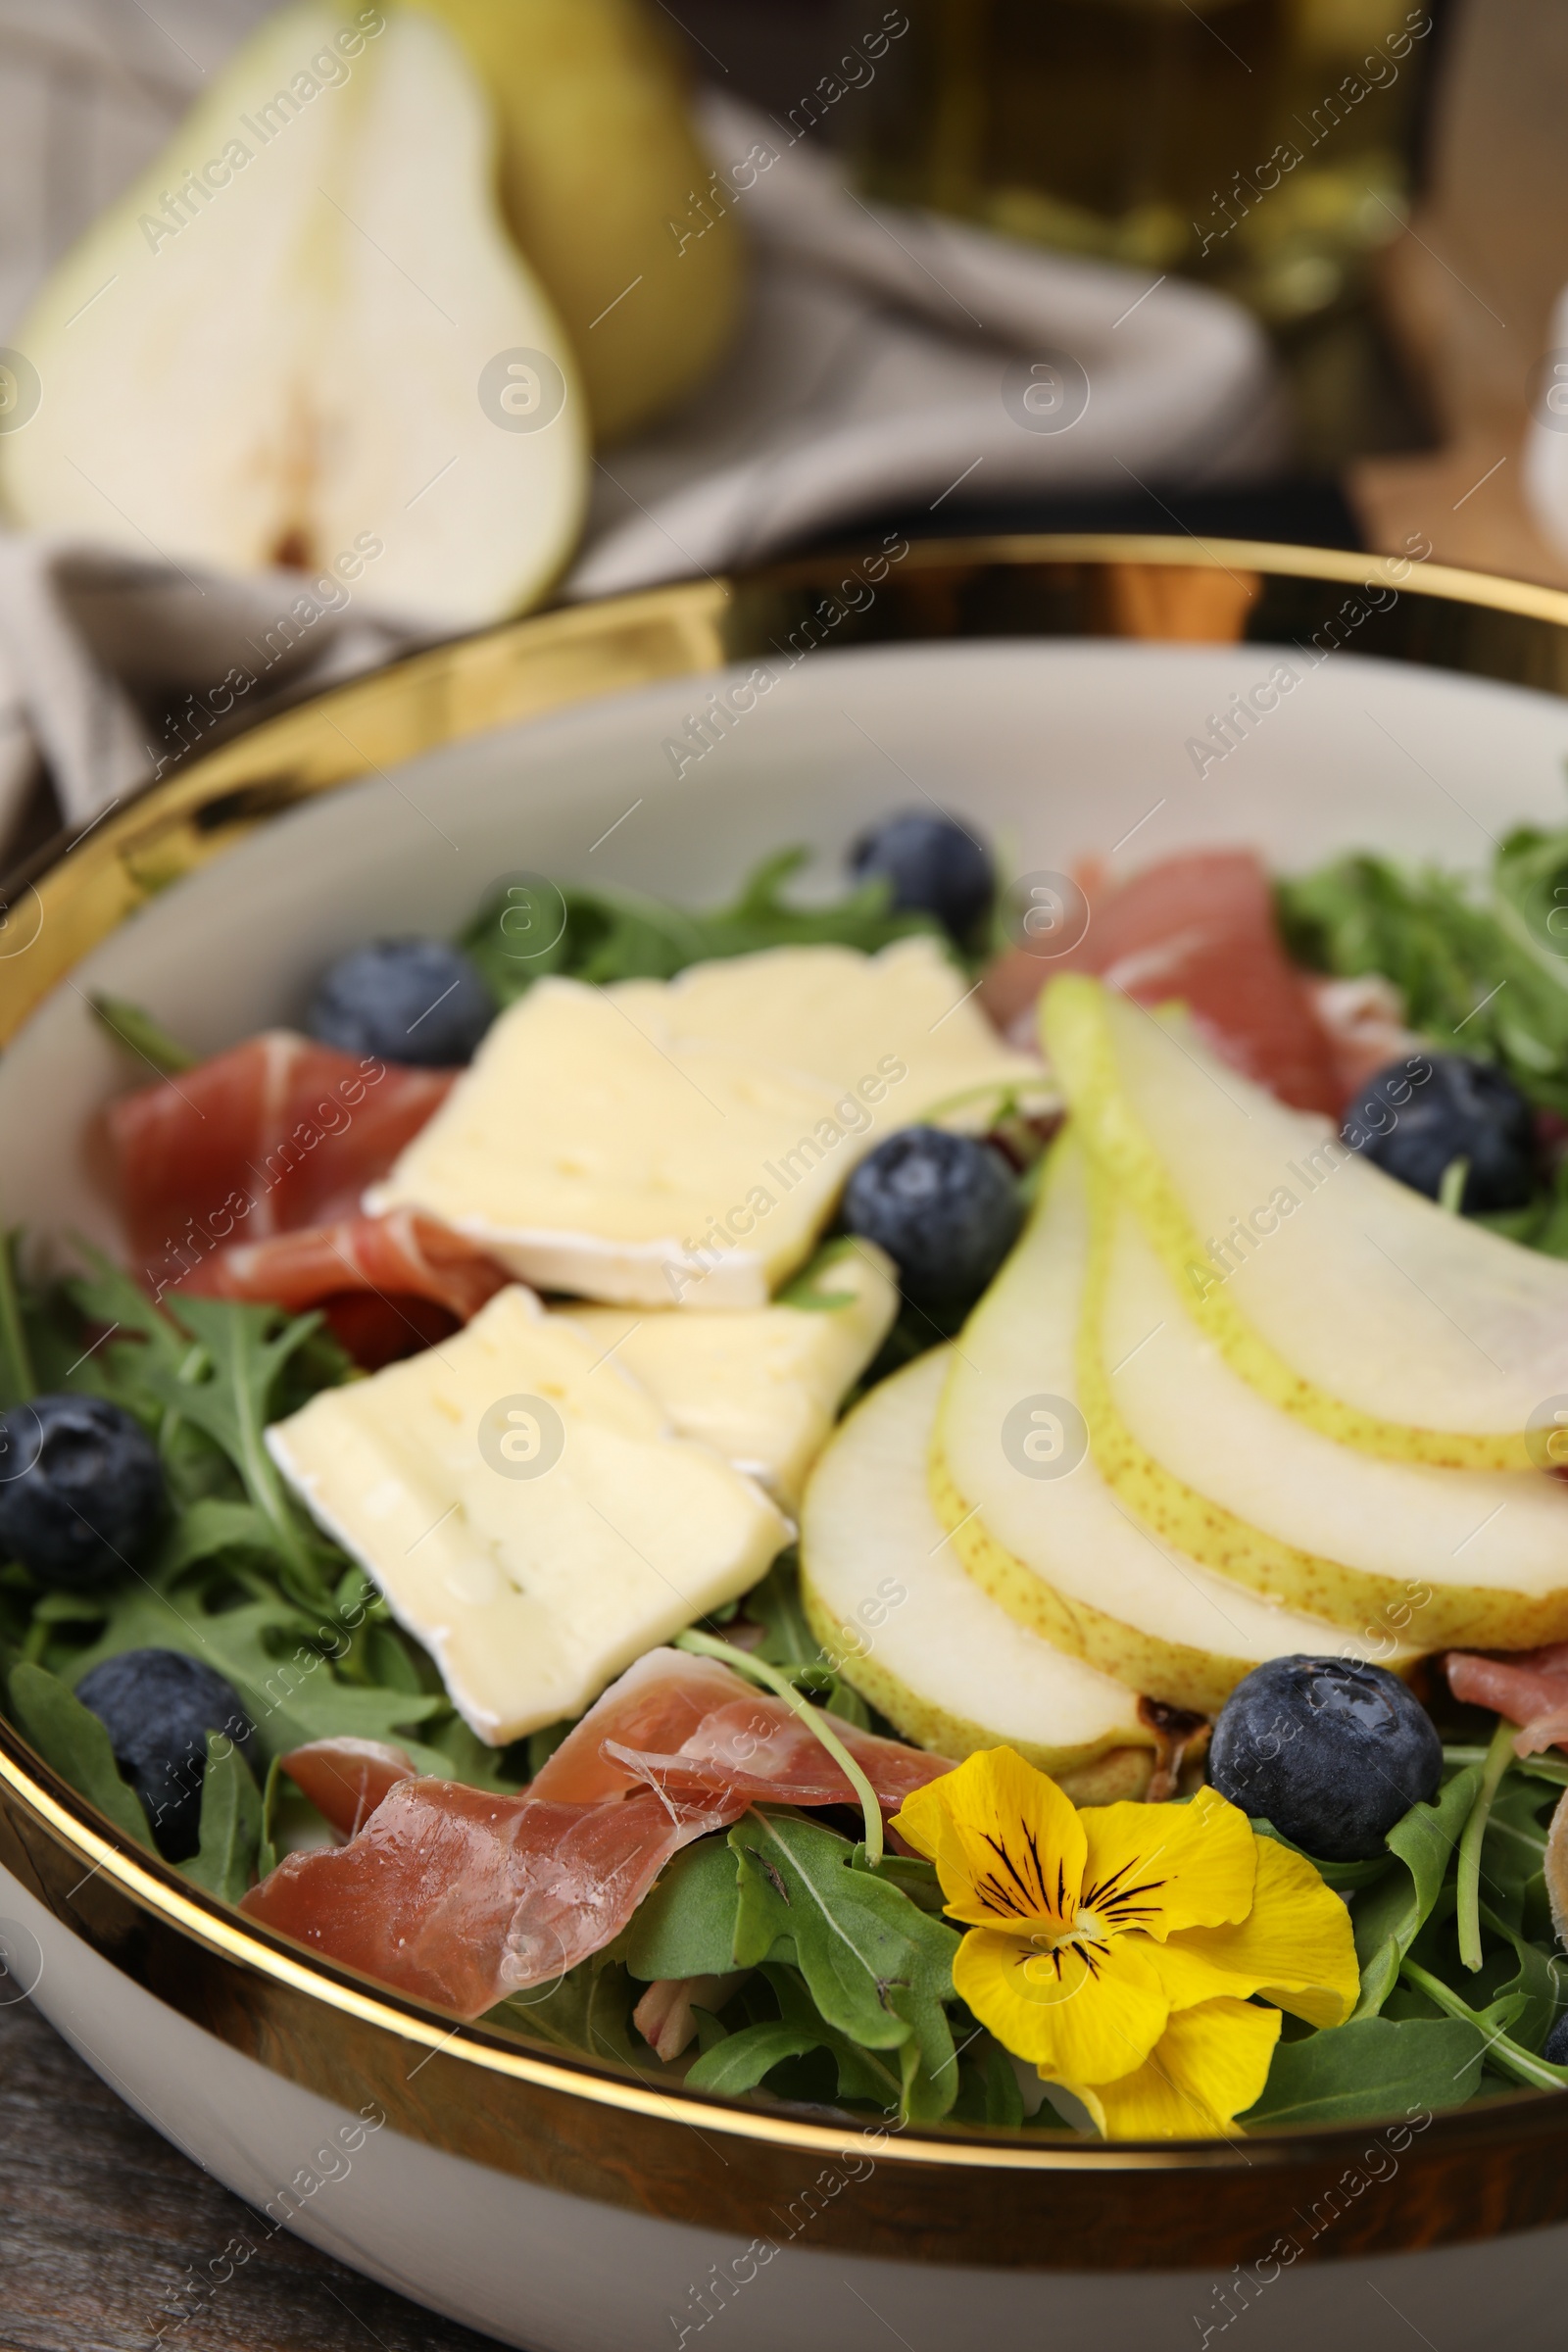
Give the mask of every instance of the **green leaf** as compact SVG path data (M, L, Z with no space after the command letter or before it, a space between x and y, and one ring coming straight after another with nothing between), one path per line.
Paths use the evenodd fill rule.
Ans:
M285 1589L311 1605L328 1600L328 1592L313 1554L320 1544L288 1497L264 1441L273 1386L287 1360L318 1328L320 1318L315 1313L283 1322L274 1308L180 1297L178 1321L201 1343L208 1360L200 1377L190 1379L171 1371L166 1361L148 1363L146 1384L168 1408L199 1426L223 1448L238 1472L249 1496L269 1528Z
M1322 2127L1404 2114L1412 2108L1436 2110L1460 2105L1478 2089L1486 2045L1481 2031L1466 2022L1446 2019L1398 2021L1370 2014L1276 2046L1264 2094L1240 2120L1247 2128Z
M99 1022L126 1051L161 1076L174 1075L197 1066L200 1057L177 1041L147 1012L129 1001L106 994L95 994L88 1000Z
M947 938L929 915L890 912L888 883L877 878L830 904L805 907L784 900L782 887L807 861L808 852L793 848L763 860L729 906L700 913L620 889L547 886L549 910L539 905L539 894L501 892L484 905L459 939L503 1005L515 1002L538 978L563 973L597 985L633 978L669 979L695 962L730 957L780 945L838 944L871 953L899 938L918 933ZM531 941L560 926L540 952L528 952Z
M484 2023L520 2033L555 2046L634 2067L645 2075L656 2062L648 2046L635 2036L629 2021L638 1993L625 1970L604 1952L567 1971L559 1981L514 1994L486 2015Z
M1387 1845L1404 1866L1362 1892L1351 1906L1356 1947L1361 1974L1361 1994L1355 2015L1358 2020L1377 2015L1398 1977L1400 1965L1437 1901L1455 1845L1480 1786L1480 1769L1468 1765L1451 1778L1433 1804L1414 1804L1388 1835Z
M686 2087L718 2095L737 2096L757 2088L773 2067L789 2058L805 2056L813 2049L825 2046L819 2030L812 2027L799 2028L780 2022L755 2024L727 2035L693 2062L684 2079Z
M700 1839L676 1855L639 1906L613 1948L633 1978L646 1982L729 1973L735 1966L735 1936L739 1906L739 1864L727 1838L718 1837Z
M261 1795L242 1754L230 1740L212 1732L208 1736L208 1760L203 1780L198 1853L179 1866L185 1876L208 1892L235 1904L251 1886L260 1845L263 1820Z
M14 1668L9 1683L11 1716L45 1762L78 1794L98 1809L119 1831L150 1848L154 1841L141 1800L120 1775L107 1729L57 1678L38 1665L24 1662Z
M283 1600L261 1600L210 1611L192 1596L182 1595L179 1603L143 1584L117 1596L103 1635L71 1665L74 1682L106 1656L144 1646L169 1648L202 1659L231 1683L250 1716L268 1759L312 1740L343 1734L395 1741L404 1729L448 1713L446 1698L348 1686L334 1679L328 1659L310 1641L318 1623Z
M901 2049L909 2044L911 2072L904 2086L906 2105L917 2092L925 2114L946 2112L959 2087L944 2002L953 2000L952 1962L960 1938L952 1927L922 1911L895 1886L870 1872L854 1868L850 1841L798 1814L769 1810L750 1812L729 1834L729 1842L741 1859L740 1901L733 1950L739 1968L776 1959L797 1966L822 2019L861 2049ZM935 2083L928 2102L922 2083Z
M38 1392L21 1302L16 1261L18 1237L0 1232L0 1411L30 1398Z

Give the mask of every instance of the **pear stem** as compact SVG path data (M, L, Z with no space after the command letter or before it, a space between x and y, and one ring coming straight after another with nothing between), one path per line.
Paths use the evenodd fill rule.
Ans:
M823 1714L798 1691L787 1676L764 1661L726 1642L692 1629L674 1636L673 1646L715 1659L743 1675L751 1676L780 1696L807 1725L844 1772L861 1804L864 1820L867 1860L874 1867L881 1862L884 1847L881 1806L867 1776L824 1719Z

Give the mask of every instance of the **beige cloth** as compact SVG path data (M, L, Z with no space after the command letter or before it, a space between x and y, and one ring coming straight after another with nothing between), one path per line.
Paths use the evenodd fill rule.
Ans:
M749 318L719 376L684 410L637 444L602 453L588 535L565 593L596 596L742 564L882 508L940 508L951 496L1249 479L1277 465L1287 439L1279 383L1262 333L1235 304L1187 284L1068 260L936 218L869 207L846 187L831 153L716 95L703 102L704 131L755 251ZM417 616L368 617L366 596L337 612L292 575L224 579L80 544L0 534L0 844L43 761L67 824L81 825L149 777L270 706L368 666L419 640ZM156 151L223 55L265 10L264 0L161 0L155 15L121 0L0 0L0 345L60 252Z

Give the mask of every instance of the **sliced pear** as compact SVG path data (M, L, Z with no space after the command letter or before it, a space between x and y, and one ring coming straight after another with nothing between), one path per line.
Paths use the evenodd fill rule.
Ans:
M758 1487L704 1447L673 1433L656 1402L565 1319L548 1314L524 1288L500 1292L464 1330L432 1349L318 1396L266 1434L274 1460L316 1517L375 1579L396 1616L434 1655L454 1703L480 1739L497 1745L584 1709L622 1669L683 1626L755 1584L789 1538L789 1526Z
M1239 1377L1194 1321L1135 1216L1104 1174L1090 1170L1095 1225L1078 1371L1097 1465L1116 1495L1162 1539L1240 1583L1371 1636L1401 1629L1425 1647L1531 1647L1568 1638L1568 1488L1538 1473L1468 1471L1379 1458L1343 1446L1272 1405Z
M1386 1457L1471 1469L1523 1470L1533 1465L1526 1430L1568 1397L1568 1264L1523 1249L1439 1207L1342 1144L1326 1120L1289 1108L1210 1055L1188 1021L1154 1017L1093 980L1072 974L1054 981L1042 1000L1042 1037L1089 1145L1131 1201L1193 1316L1238 1374L1273 1404L1343 1444Z
M725 195L710 185L710 166L691 123L676 49L651 12L633 0L421 0L462 41L496 105L501 140L500 197L515 242L545 283L576 346L596 432L606 439L628 433L700 382L721 354L740 318L746 256Z
M537 599L567 559L579 528L587 489L586 412L566 335L547 296L513 247L496 208L494 135L483 94L456 40L430 18L303 6L270 19L218 79L158 161L69 255L15 336L40 377L41 407L26 428L0 439L0 501L14 522L230 571L291 566L311 575L293 606L283 597L277 625L286 646L327 605L354 601L396 615L464 629L503 617Z
M853 1685L906 1737L955 1760L1004 1742L1060 1781L1079 1803L1144 1794L1157 1745L1131 1690L1019 1626L961 1570L934 1511L925 1479L932 1428L953 1353L939 1348L879 1384L850 1414L810 1477L801 1528L802 1595L812 1630Z
M1037 1406L1064 1431L1070 1459L1073 1417L1081 1414L1076 1360L1090 1231L1083 1156L1069 1131L1052 1151L1038 1202L1023 1236L957 1341L934 1436L930 1476L933 1501L965 1569L1016 1621L1129 1686L1179 1706L1214 1713L1243 1675L1270 1656L1307 1652L1377 1658L1396 1669L1415 1655L1408 1645L1374 1640L1292 1609L1216 1573L1152 1535L1111 1493L1087 1452L1063 1475L1036 1476L1018 1440Z
M899 1310L899 1283L890 1259L874 1244L846 1236L827 1247L784 1296L765 1308L728 1311L633 1310L572 1305L563 1313L649 1391L680 1435L699 1441L763 1486L790 1511L797 1507L808 1473L827 1442L845 1395L878 1350Z
M1004 1046L972 1002L962 977L931 938L919 935L869 956L840 946L789 946L693 967L671 982L641 980L600 987L546 977L502 1015L441 1107L366 1200L371 1212L413 1206L470 1236L523 1280L611 1303L690 1309L759 1307L809 1255L857 1160L880 1140L960 1094L1043 1082L1039 1061Z

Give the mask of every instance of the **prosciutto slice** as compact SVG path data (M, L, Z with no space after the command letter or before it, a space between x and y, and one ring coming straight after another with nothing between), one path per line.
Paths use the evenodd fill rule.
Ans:
M1269 878L1260 858L1247 850L1182 853L1114 885L1088 877L1089 928L1077 946L1054 958L1016 948L994 962L983 983L981 1001L1001 1027L1012 1034L1021 1022L1031 1044L1034 1002L1049 979L1063 971L1093 972L1147 1006L1183 1000L1218 1055L1295 1107L1337 1114L1345 1096L1331 1041L1315 1016L1305 978L1292 967L1279 938Z
M828 1750L788 1703L751 1684L719 1662L665 1648L649 1652L611 1687L543 1768L531 1787L535 1796L604 1798L640 1787L655 1788L679 1805L740 1797L741 1806L765 1798L808 1807L859 1803L854 1788ZM950 1760L869 1734L834 1716L830 1726L865 1773L885 1812L894 1813L914 1789L953 1768Z
M1445 1662L1451 1690L1462 1702L1488 1707L1521 1726L1513 1744L1520 1757L1543 1752L1552 1745L1568 1746L1568 1642L1504 1656L1450 1652Z
M508 1278L473 1246L432 1222L406 1212L384 1219L362 1216L358 1201L443 1102L457 1073L401 1066L334 1052L287 1031L273 1031L118 1102L108 1112L108 1134L128 1243L155 1298L173 1287L200 1295L274 1303L295 1311L320 1303L357 1359L370 1366L430 1344L475 1312Z
M521 1795L506 1798L441 1780L415 1777L400 1751L368 1741L329 1740L294 1752L285 1767L350 1840L338 1849L289 1855L243 1902L250 1916L344 1966L472 2020L516 1990L545 1984L613 1940L672 1855L699 1837L729 1827L759 1798L810 1807L856 1802L848 1778L790 1708L717 1662L662 1648L642 1658L595 1704ZM911 1789L953 1768L948 1761L834 1722L890 1813Z
M353 1838L395 1786L417 1777L415 1767L402 1749L388 1743L347 1735L310 1742L280 1757L281 1768L344 1838Z
M444 1780L415 1779L394 1786L359 1834L340 1849L289 1855L242 1903L247 1914L338 1963L471 2021L516 1990L547 1984L613 1939L672 1854L697 1838L740 1816L744 1800L725 1813L671 1807L649 1791L603 1805L576 1805L496 1795Z

